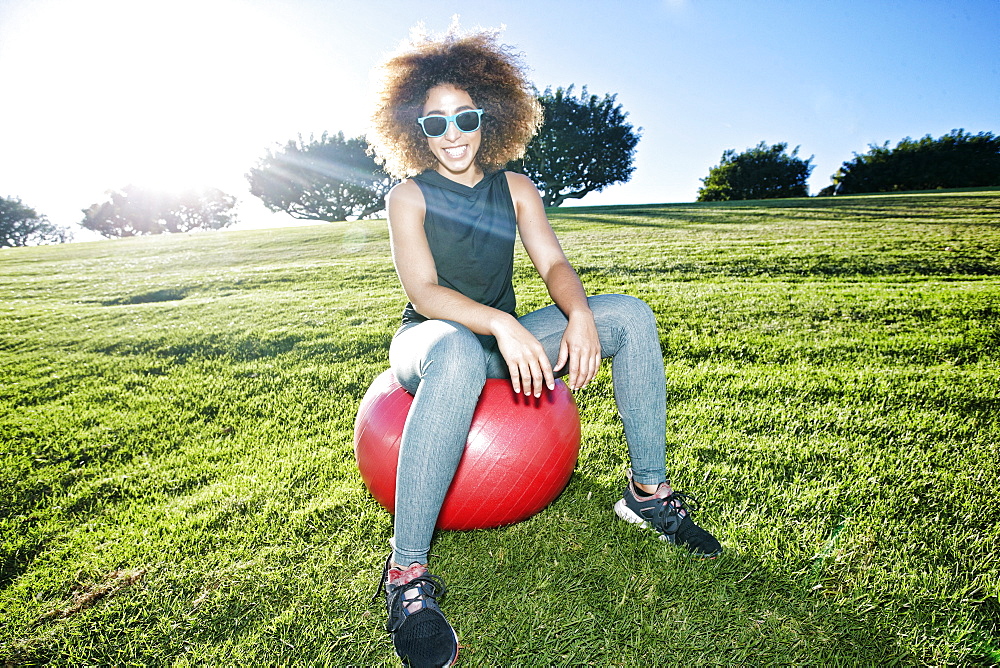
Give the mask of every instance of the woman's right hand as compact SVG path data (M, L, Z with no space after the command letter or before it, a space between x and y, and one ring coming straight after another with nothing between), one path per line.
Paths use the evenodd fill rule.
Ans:
M532 334L512 316L505 314L506 317L493 327L493 334L497 341L499 350L508 366L512 387L515 392L540 397L543 387L554 390L554 376L551 364L543 347L536 337Z

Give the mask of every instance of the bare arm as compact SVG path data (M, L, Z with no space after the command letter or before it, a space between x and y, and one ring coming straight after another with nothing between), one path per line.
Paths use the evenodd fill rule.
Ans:
M522 242L553 300L568 318L569 322L560 346L559 358L554 368L561 369L568 364L569 386L575 390L587 385L598 374L601 358L601 349L596 327L581 281L567 259L545 213L544 206L535 186L526 176L507 172L508 179L517 214L518 226Z
M475 333L495 336L501 353L508 365L513 389L517 392L539 396L543 385L554 388L554 378L551 366L540 343L512 315L477 302L456 291L438 284L436 268L424 230L425 202L418 186L413 181L404 181L390 192L387 202L391 246L395 267L407 297L417 311L428 318L452 320L464 325Z

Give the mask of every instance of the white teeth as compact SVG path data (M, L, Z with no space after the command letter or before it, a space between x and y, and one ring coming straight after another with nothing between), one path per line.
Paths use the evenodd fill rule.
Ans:
M444 148L445 151L451 158L456 159L461 158L465 154L467 146L461 146L457 147Z

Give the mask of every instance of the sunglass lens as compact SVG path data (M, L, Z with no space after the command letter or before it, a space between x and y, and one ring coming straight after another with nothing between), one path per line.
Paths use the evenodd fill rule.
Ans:
M426 135L430 137L436 137L444 135L447 129L447 120L442 116L430 116L423 119L423 128Z
M455 120L456 126L463 132L471 132L477 130L480 124L480 118L478 112L470 110L457 114Z

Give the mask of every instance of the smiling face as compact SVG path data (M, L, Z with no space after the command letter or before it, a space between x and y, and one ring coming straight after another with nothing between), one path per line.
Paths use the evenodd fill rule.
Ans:
M481 128L469 133L465 133L459 130L454 123L450 122L444 135L436 138L427 138L428 146L438 162L437 171L447 178L470 186L482 179L483 171L476 161L481 141ZM465 110L477 108L467 92L448 84L442 84L429 89L421 115L439 114L449 116Z

